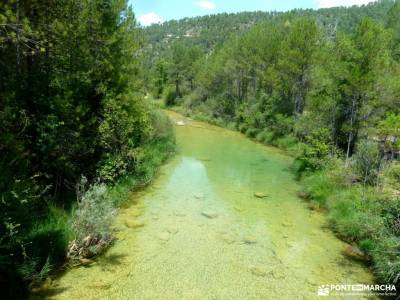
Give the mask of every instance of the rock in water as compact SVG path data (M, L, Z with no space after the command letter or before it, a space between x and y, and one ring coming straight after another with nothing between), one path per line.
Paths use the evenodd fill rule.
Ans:
M158 234L157 237L161 240L166 242L167 241L171 238L170 237L169 233L165 232L162 232Z
M250 268L250 272L254 275L262 277L264 277L273 272L265 267L261 266L253 266L251 267Z
M175 123L179 126L183 126L186 124L182 121L178 121Z
M203 210L202 215L210 219L213 219L218 217L218 214L214 211L204 211Z
M165 229L171 234L176 234L179 230L177 226L175 225L170 225Z
M257 243L257 239L253 236L245 236L243 239L243 243L246 244L250 245L251 244L255 244Z
M81 264L81 265L86 266L92 264L94 261L90 259L84 258L80 258L79 260Z
M143 212L140 210L136 208L129 211L129 216L136 217L137 217L141 216Z
M269 196L265 193L261 192L255 192L254 195L255 197L260 198L265 198Z
M362 261L368 261L369 259L368 255L367 255L361 250L356 246L353 246L349 245L344 249L343 254L346 256L352 259Z
M194 193L194 197L197 199L204 199L205 197L203 193L196 193L195 195Z
M230 244L229 245L234 243L235 241L233 237L227 234L221 234L221 240L223 240L226 244Z
M145 226L145 223L140 221L134 220L125 220L124 223L126 227L131 228L140 228Z

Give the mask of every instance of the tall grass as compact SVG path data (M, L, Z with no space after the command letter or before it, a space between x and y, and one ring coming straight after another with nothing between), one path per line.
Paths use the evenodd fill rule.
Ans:
M393 182L399 174L397 172L399 164L395 163L389 164L381 175L383 184L379 186L365 186L364 181L354 182L354 176L350 167L345 168L343 162L341 167L336 164L318 172L307 175L302 182L304 186L304 191L310 195L311 199L323 207L327 208L328 218L332 229L340 238L352 244L356 244L371 260L372 268L380 281L386 283L395 283L399 289L400 281L400 203L399 191L393 189Z

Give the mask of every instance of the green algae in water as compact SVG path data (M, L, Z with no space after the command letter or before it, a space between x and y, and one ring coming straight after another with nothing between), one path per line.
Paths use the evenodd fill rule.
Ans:
M237 133L185 119L185 126L176 127L178 155L169 163L163 167L162 174L150 189L134 196L135 204L121 211L116 223L119 241L91 266L72 269L61 276L45 291L50 299L308 299L317 298L318 286L323 284L372 283L373 278L366 268L343 257L342 252L346 245L337 239L326 227L325 217L306 208L305 204L296 197L299 187L288 170L292 160L278 150L252 142ZM268 198L256 198L254 192L266 193ZM172 119L181 120L181 116L171 113Z

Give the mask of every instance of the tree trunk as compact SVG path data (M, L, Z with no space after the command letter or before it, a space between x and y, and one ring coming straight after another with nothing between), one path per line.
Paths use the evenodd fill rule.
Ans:
M181 97L180 90L180 83L177 75L175 82L175 90L176 98L180 98Z
M353 96L352 101L351 111L350 122L350 131L348 139L346 157L346 164L344 165L348 166L350 156L351 152L351 147L354 139L354 135L353 128L355 120L355 114L356 98L357 97Z

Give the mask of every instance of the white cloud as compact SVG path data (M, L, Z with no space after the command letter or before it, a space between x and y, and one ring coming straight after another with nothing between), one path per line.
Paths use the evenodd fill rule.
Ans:
M212 2L208 0L204 0L202 1L198 1L197 0L196 5L204 9L209 10L214 10L216 6L215 3Z
M162 23L163 21L163 19L157 14L153 12L150 12L150 13L140 16L138 19L141 25L146 26L148 26L152 24L158 23Z
M374 1L370 0L318 0L318 7L321 8L325 8L341 6L346 6L359 5L367 4Z

